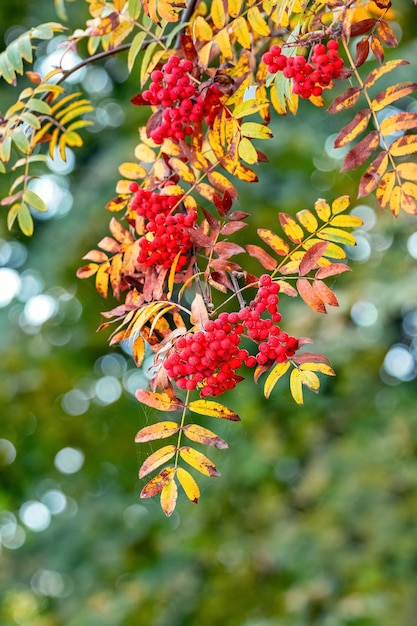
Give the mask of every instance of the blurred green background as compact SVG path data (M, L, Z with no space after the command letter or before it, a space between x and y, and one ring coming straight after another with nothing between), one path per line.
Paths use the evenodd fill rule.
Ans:
M262 396L262 386L246 380L224 402L242 415L242 423L216 423L216 432L228 439L230 450L209 452L222 474L218 479L200 479L202 498L196 507L181 497L173 517L166 519L156 501L140 501L137 471L151 447L134 445L136 431L153 420L152 412L135 401L134 390L146 384L145 372L136 369L128 354L107 347L107 331L95 333L102 320L100 312L114 305L99 298L92 282L74 278L82 256L107 234L110 216L103 207L114 194L118 162L130 160L144 112L128 102L138 91L138 76L127 77L123 58L113 58L84 70L68 88L85 90L95 104L94 125L84 133L85 146L64 163L56 159L35 184L52 209L37 224L31 241L5 229L5 210L0 225L0 626L13 626L414 626L417 622L417 387L417 231L415 219L405 215L396 219L376 208L374 198L356 201L357 175L339 173L342 153L332 150L332 138L345 121L303 101L298 116L274 121L274 139L265 149L271 162L259 167L259 184L241 188L240 207L253 215L241 241L256 243L256 227L277 228L277 210L292 212L311 206L316 199L350 193L354 211L364 219L356 249L349 251L353 271L334 282L340 308L320 317L301 303L282 298L283 327L294 335L314 337L314 349L329 356L338 377L325 381L318 396L306 392L305 407L296 407L283 380L267 402ZM1 49L22 31L40 22L56 20L52 0L20 0L0 5ZM387 52L387 58L406 58L412 62L400 77L417 76L416 8L410 0L397 1L399 50ZM42 71L57 58L53 42L40 42L35 67ZM84 1L68 4L69 28L80 27L87 14ZM3 83L0 93L0 111L4 111L17 94ZM410 97L400 104L409 110L417 110L416 101ZM6 196L8 179L1 176L0 193Z

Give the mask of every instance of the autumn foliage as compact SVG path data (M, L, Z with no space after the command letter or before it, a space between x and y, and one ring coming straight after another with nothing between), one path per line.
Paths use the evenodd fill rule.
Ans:
M252 375L268 399L279 379L286 377L295 403L303 404L304 390L319 391L321 375L335 375L326 357L305 350L310 338L289 336L278 306L281 298L300 297L312 311L324 314L339 303L327 281L348 270L345 247L356 245L351 230L362 225L359 218L349 213L350 197L322 199L292 215L280 211L274 230L259 227L257 240L242 246L234 241L234 235L246 227L252 217L239 209L236 181L257 183L256 169L267 159L260 149L265 140L274 140L269 121L276 115L297 114L299 97L340 117L340 130L333 145L348 148L341 172L361 168L358 198L374 193L380 206L394 213L417 214L417 113L404 111L381 117L380 112L416 90L417 82L395 80L397 70L408 62L401 59L385 61L385 49L398 45L391 24L396 17L388 0L309 2L305 0L214 0L210 2L171 0L88 0L91 18L85 27L69 36L69 45L87 42L88 64L127 50L127 67L139 76L140 90L126 106L146 107L149 121L140 130L135 153L120 165L115 197L105 207L112 215L109 234L84 256L86 263L78 272L79 278L95 277L96 290L106 299L110 291L120 303L105 313L101 328L112 327L110 344L127 344L138 368L150 352L154 357L149 389L137 390L138 401L161 412L162 419L139 430L135 441L141 444L167 439L144 460L138 478L148 477L140 495L145 498L160 494L162 508L168 516L175 510L179 485L193 503L201 494L192 470L211 477L220 473L201 447L228 448L225 440L193 420L196 414L238 422L239 416L217 398ZM24 172L12 181L9 194L0 203L8 208L9 228L16 222L27 236L33 233L32 210L47 210L41 198L28 188L32 164L45 160L43 144L52 157L57 146L65 159L65 147L82 145L81 129L89 123L82 117L92 106L80 93L65 94L65 80L73 70L56 69L45 76L26 71L30 83L0 120L0 172ZM24 62L32 62L34 40L50 38L64 29L61 24L49 22L20 35L0 56L0 76L12 85L24 71ZM256 260L259 269L255 275L247 270L248 256ZM376 62L374 69L363 73L363 64L372 55ZM378 87L381 77L391 76L391 86Z

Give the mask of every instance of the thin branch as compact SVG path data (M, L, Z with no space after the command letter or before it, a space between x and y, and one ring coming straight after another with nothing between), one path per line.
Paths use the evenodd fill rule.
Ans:
M194 12L197 2L197 0L191 0L182 15L181 18L180 22L185 26L186 23L188 23L191 17ZM177 49L180 47L181 37L182 32L182 28L177 35L175 43L174 48Z

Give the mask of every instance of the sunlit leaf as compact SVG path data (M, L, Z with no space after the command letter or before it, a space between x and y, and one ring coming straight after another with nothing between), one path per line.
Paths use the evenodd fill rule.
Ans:
M176 451L176 445L167 445L157 450L148 457L141 466L139 470L139 478L142 478L163 464L171 459L174 455Z
M292 396L297 404L302 405L303 403L303 396L302 383L301 374L299 370L295 368L292 371L290 377L290 389Z
M225 449L229 447L226 441L208 429L202 426L195 424L189 424L184 427L183 431L187 438L195 442L199 443L203 445L211 445L215 447L221 449Z
M240 419L238 415L230 409L221 404L217 402L205 400L197 400L189 403L189 409L194 412L200 414L228 420L233 421L239 421Z
M169 437L178 432L180 427L176 422L170 421L163 421L143 428L138 432L135 438L135 442L140 443L146 442Z
M165 483L162 489L160 503L161 501L161 507L167 517L171 516L175 509L178 493L178 488L173 475L172 478Z
M321 298L317 295L312 286L309 280L303 278L297 279L297 288L300 295L309 307L316 311L320 313L327 313L326 309L325 304Z
M286 361L282 363L279 363L272 369L265 382L264 389L264 394L266 398L269 398L271 393L277 382L288 370L290 366L290 361Z
M282 228L289 239L294 243L301 243L304 237L304 233L301 227L297 223L294 218L289 215L285 213L279 213L278 217Z
M209 476L220 476L220 474L217 470L214 464L203 454L194 449L189 446L182 446L179 450L180 457L187 463L196 469L203 474Z
M174 411L182 408L182 403L178 398L172 399L166 392L158 393L143 389L138 389L135 394L138 401L146 405L161 411Z
M195 480L188 471L182 468L177 468L176 473L177 478L185 493L189 500L194 503L198 503L200 496L200 490Z

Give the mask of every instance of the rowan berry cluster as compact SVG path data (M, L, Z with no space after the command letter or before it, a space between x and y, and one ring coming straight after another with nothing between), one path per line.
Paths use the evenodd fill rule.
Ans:
M170 138L175 141L179 141L192 134L194 129L193 124L202 122L204 118L207 124L211 126L221 104L220 100L223 94L214 85L210 86L203 95L198 93L198 83L192 78L191 73L195 67L191 60L181 59L174 54L161 68L154 70L151 74L151 83L148 89L143 92L142 98L144 102L162 108L161 121L160 125L150 130L149 135L156 144L162 144L165 138Z
M207 321L201 331L179 338L175 345L175 350L163 361L169 377L176 382L180 389L194 390L199 387L201 397L217 396L235 387L243 378L235 372L244 364L251 368L257 365L267 365L282 362L294 355L298 347L298 341L286 333L282 333L276 323L282 319L278 311L278 299L279 285L273 282L269 275L263 275L259 281L260 285L256 296L253 301L238 312L228 313L221 313L217 319ZM250 356L247 350L240 348L241 336L246 331L248 337L259 344L257 356ZM260 317L266 313L268 317Z
M193 246L189 231L195 224L197 217L197 211L191 211L185 215L181 213L166 216L162 214L156 215L154 219L149 221L146 226L147 234L139 240L139 248L138 263L144 263L147 267L160 266L170 269L179 253L176 265L178 269L182 269L187 263L189 259L189 253Z
M288 57L282 53L282 48L277 45L273 45L268 52L264 54L262 58L268 67L268 71L274 74L282 70L284 77L294 80L293 92L303 98L309 98L312 96L320 96L323 91L323 87L329 86L332 80L340 76L343 66L343 60L339 57L338 48L338 42L334 40L328 40L327 47L322 43L318 43L313 47L312 52L311 61L307 62L304 56L300 55Z
M135 181L129 185L129 190L135 193L131 201L131 208L136 211L138 215L149 221L154 220L157 215L168 215L179 201L179 196L162 195L154 191L147 190L139 187L137 183Z

